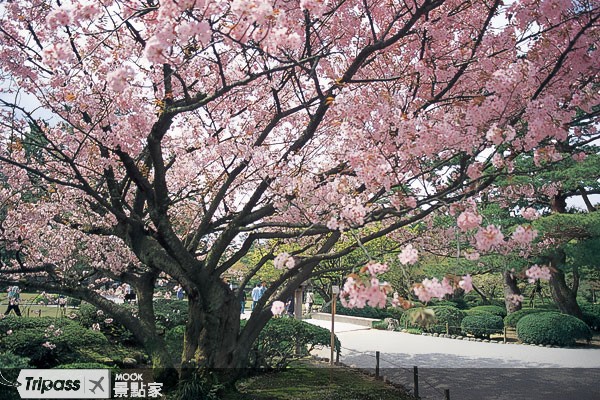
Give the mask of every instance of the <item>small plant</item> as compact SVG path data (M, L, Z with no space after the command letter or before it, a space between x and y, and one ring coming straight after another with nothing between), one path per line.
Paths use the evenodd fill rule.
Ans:
M476 313L467 315L461 322L461 331L463 335L472 335L478 338L489 338L491 334L502 333L504 325L501 317L493 314L481 311Z
M582 321L575 317L568 315L555 312L543 312L527 315L521 318L517 324L517 335L520 340L526 343L530 343L547 345L570 346L574 345L578 339L587 340L591 340L592 334L588 326Z
M374 329L383 330L387 330L388 328L388 322L384 321L374 321L372 324L372 328Z

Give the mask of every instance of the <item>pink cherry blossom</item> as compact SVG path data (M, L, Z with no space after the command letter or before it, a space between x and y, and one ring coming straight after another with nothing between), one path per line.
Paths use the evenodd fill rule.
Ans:
M480 228L475 236L476 244L477 249L484 251L488 251L495 247L496 247L503 243L504 236L500 230L496 226L492 225L489 225L485 228Z
M274 316L281 316L283 313L285 309L285 305L284 302L277 300L272 303L271 311Z
M417 250L413 248L412 244L408 244L402 251L398 256L399 261L403 264L406 265L410 265L415 264L418 260L418 252Z
M283 252L285 253L281 253L276 256L273 262L275 268L278 269L282 269L286 268L289 269L293 269L295 265L295 261L293 257L288 254L289 253Z
M463 289L465 293L469 293L472 289L473 291L472 278L468 273L467 275L463 276L462 280L459 281L459 287Z
M521 215L524 218L528 220L535 220L539 218L539 214L536 209L529 207L521 211Z
M513 233L511 237L515 242L522 244L529 244L538 236L538 231L534 229L530 226L518 226Z
M457 219L457 224L460 229L464 232L479 227L483 219L481 215L480 215L475 212L469 210L465 210L467 211L462 212Z
M507 299L508 301L516 305L522 304L522 303L524 300L524 296L515 294L512 294L507 297Z
M527 275L529 283L534 283L535 281L540 280L549 281L551 278L551 273L550 269L546 266L539 266L535 264L525 271L526 277Z

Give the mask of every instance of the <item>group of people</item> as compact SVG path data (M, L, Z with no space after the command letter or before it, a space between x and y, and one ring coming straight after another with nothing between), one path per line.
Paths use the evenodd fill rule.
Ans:
M256 305L265 293L267 289L267 285L265 281L260 282L262 283L257 283L255 287L251 290L251 297L252 301L251 308L252 312L255 309ZM314 300L314 294L312 291L308 291L305 296L306 308L306 313L311 313L313 308ZM295 306L293 297L287 300L285 304L287 314L293 315ZM242 315L245 311L245 307L247 298L246 292L242 291L240 295L240 312Z

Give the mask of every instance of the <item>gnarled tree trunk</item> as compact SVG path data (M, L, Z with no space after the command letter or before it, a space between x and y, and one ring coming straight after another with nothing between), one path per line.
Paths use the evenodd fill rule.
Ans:
M564 272L560 269L560 265L565 263L566 256L563 250L559 250L550 257L550 262L551 278L549 282L551 289L551 293L554 300L562 313L572 315L578 318L582 318L582 312L576 300L579 279L577 273L574 274L574 284L572 288L569 287L566 281Z
M509 314L519 310L522 308L522 304L511 301L511 296L517 295L521 295L521 292L517 285L517 279L511 271L504 271L503 274L504 299L507 312Z

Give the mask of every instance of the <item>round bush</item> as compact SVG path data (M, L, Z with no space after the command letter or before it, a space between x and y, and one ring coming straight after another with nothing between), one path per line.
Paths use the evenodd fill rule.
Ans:
M515 328L519 320L525 316L531 314L543 312L547 312L549 311L537 308L534 309L532 308L526 308L519 310L509 314L504 318L504 322L505 326Z
M507 313L506 308L495 305L483 305L481 306L477 306L472 308L468 311L469 313L486 312L495 315L499 316L502 318L506 317Z
M426 309L422 307L415 307L407 310L403 313L399 321L399 329L421 329L426 331L435 324L435 314L431 308Z
M452 306L435 306L431 308L435 314L435 320L434 324L428 327L428 331L434 333L441 333L458 334L461 330L461 323L466 314L465 312ZM448 332L445 331L448 325Z
M575 344L578 339L591 340L592 334L588 326L582 321L575 317L568 315L555 312L543 312L527 315L521 318L517 324L517 337L523 342L537 344L565 346L571 346Z
M305 356L314 348L318 346L329 346L331 337L329 330L303 321L290 318L273 318L265 325L254 344L249 357L249 367L255 369L279 370L287 367L290 362L294 359ZM341 349L341 344L335 336L335 350L339 352ZM302 354L297 354L298 348ZM245 326L244 322L241 326Z
M482 311L465 316L461 323L461 332L465 335L470 334L479 338L489 338L491 334L502 333L504 325L502 317Z
M584 304L579 304L583 314L583 320L591 329L596 331L600 330L600 304L582 303Z

